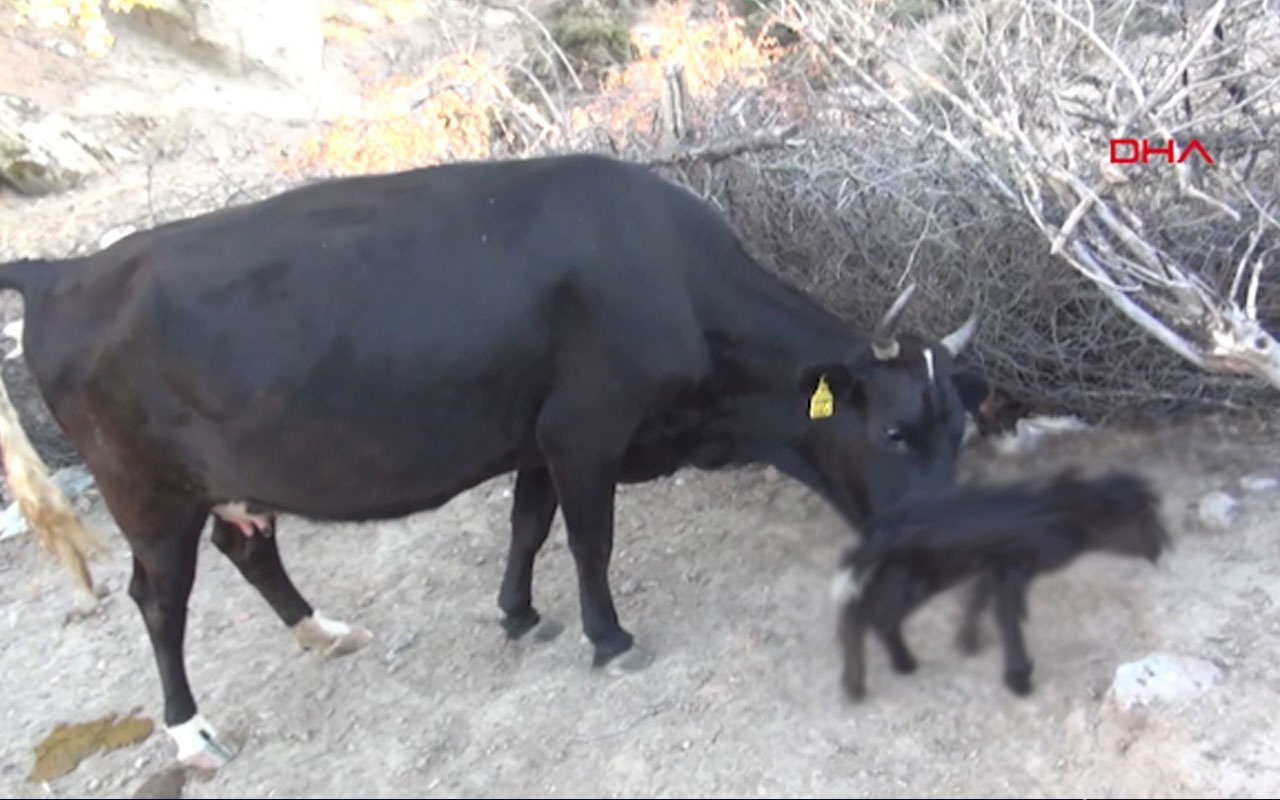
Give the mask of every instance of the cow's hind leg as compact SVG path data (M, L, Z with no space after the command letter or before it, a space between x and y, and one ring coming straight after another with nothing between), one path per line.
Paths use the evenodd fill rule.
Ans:
M615 493L622 455L633 426L626 425L625 403L620 400L615 404L604 402L585 409L568 393L548 403L539 422L538 435L564 516L569 546L577 569L582 627L594 650L593 666L617 675L639 671L652 663L653 653L634 644L634 637L619 624L608 578L614 535Z
M299 645L305 649L318 651L327 657L335 657L358 651L370 642L372 635L369 631L330 619L315 611L294 586L281 561L275 534L276 520L272 516L265 529L246 535L236 525L215 516L211 540L267 602L285 625L291 629Z
M532 576L536 556L547 539L558 504L558 498L549 470L542 467L518 471L511 517L511 539L508 557L498 599L499 608L504 612L503 626L510 639L527 642L546 642L563 632L563 624L541 616L532 604Z
M158 502L145 513L127 513L135 510L130 503L128 508L104 486L104 495L129 543L133 554L133 570L129 592L141 612L153 649L164 697L164 719L167 730L177 745L177 758L184 763L209 768L217 768L233 757L231 749L221 742L213 728L198 711L188 680L184 662L184 643L189 599L195 575L198 544L206 516L198 506L161 510Z

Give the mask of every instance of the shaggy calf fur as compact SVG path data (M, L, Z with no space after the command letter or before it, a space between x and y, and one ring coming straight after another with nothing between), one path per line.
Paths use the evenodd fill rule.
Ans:
M977 617L994 597L996 620L1004 651L1004 684L1018 696L1030 693L1032 664L1026 652L1021 630L1027 587L1036 575L1061 569L1088 550L1145 558L1154 564L1171 542L1159 514L1159 498L1144 478L1119 470L1092 479L1080 478L1072 468L1047 479L1021 481L997 487L958 487L931 500L907 500L871 519L862 545L843 554L835 596L840 609L838 630L844 657L843 686L855 701L865 695L865 634L871 627L887 648L895 672L911 673L917 665L902 636L902 622L931 597L970 578L978 578L967 604L958 643L966 652L977 650Z

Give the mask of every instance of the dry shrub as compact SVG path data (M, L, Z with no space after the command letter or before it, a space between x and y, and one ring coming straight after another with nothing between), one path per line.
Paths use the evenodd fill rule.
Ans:
M1280 17L1264 15L1262 0L1190 4L1184 18L1160 4L1118 0L1097 15L1086 0L954 0L930 17L930 5L852 0L784 0L774 15L803 36L802 46L782 49L769 39L752 39L724 8L713 20L690 21L687 6L675 5L635 37L639 56L594 96L537 84L526 68L488 63L466 84L439 73L397 85L396 104L335 128L324 148L310 150L311 166L372 172L463 157L597 149L648 162L725 210L765 266L805 289L865 331L908 279L921 285L907 312L907 324L936 333L951 329L976 305L983 310L983 324L968 356L1017 399L1039 410L1097 418L1123 412L1270 405L1274 389L1255 379L1268 365L1246 351L1271 347L1269 328L1280 316L1280 297L1261 276L1280 245L1274 206L1280 193L1276 119ZM1110 137L1161 138L1167 133L1183 142L1194 136L1212 153L1219 169L1107 164ZM660 123L673 72L683 73L685 131L664 131ZM758 133L799 124L802 134L786 142ZM516 74L536 83L530 93L510 90ZM673 137L693 155L672 155ZM1241 346L1239 332L1260 332ZM479 104L498 113L479 117Z
M289 170L307 171L321 169L333 174L377 173L435 164L451 160L483 159L493 155L495 140L510 134L501 129L501 120L494 111L515 101L508 87L504 70L485 53L458 53L439 60L420 77L397 76L378 83L367 92L360 113L340 118L321 134L304 141L298 154L285 161Z
M922 27L894 23L890 4L793 0L786 20L806 35L823 80L805 98L807 148L746 158L719 184L736 219L774 265L865 326L908 276L922 284L912 309L917 326L942 331L979 302L987 315L973 352L992 376L1035 407L1096 417L1115 412L1215 406L1269 406L1280 375L1280 351L1271 334L1280 297L1263 277L1280 246L1277 104L1280 75L1280 18L1260 2L1186 4L1184 16L1156 3L1113 2L1095 16L1092 2L1011 0L957 1ZM1109 165L1108 140L1115 137L1178 139L1178 153L1195 137L1213 153L1216 165Z
M689 104L687 125L692 129L705 130L713 126L712 116L721 108L720 98L737 98L744 90L763 89L768 85L769 68L780 58L782 51L764 30L755 38L747 37L743 20L730 14L725 4L718 4L712 20L696 20L691 17L689 0L656 5L652 23L631 35L638 54L625 68L607 77L600 95L572 109L570 118L573 131L583 131L599 125L615 138L615 145L622 148L654 140L661 122L664 87L673 66L678 66Z
M430 165L452 160L524 155L567 150L601 150L630 155L650 153L661 144L665 73L673 65L680 66L685 93L683 111L690 129L713 135L729 99L740 99L744 91L769 93L765 72L785 52L763 33L753 40L744 36L741 19L730 15L722 5L711 20L691 20L688 0L656 5L653 24L632 36L639 55L623 68L607 76L599 93L553 91L538 83L526 65L503 63L484 51L458 53L439 60L419 76L393 76L371 86L359 112L340 119L281 160L282 170L316 175L381 172ZM520 91L521 82L535 82L533 90Z

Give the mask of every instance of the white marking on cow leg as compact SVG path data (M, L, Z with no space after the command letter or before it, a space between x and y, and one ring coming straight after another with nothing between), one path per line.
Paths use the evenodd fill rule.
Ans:
M926 371L929 382L933 383L935 379L935 375L934 360L932 350L929 348L923 348L923 355L926 366Z
M316 611L293 626L292 631L297 642L305 650L318 650L325 658L333 658L355 652L366 646L372 639L372 633L367 629L351 626L343 622L331 619Z
M851 602L860 596L861 588L854 572L854 568L851 566L839 571L832 580L831 589L831 601L838 610L842 610Z
M177 746L177 760L184 764L215 771L235 757L235 753L233 749L220 740L215 730L201 714L198 713L186 722L166 729L168 733Z

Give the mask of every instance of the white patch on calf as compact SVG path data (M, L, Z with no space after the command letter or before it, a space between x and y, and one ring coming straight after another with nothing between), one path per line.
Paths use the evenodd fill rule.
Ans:
M177 746L177 761L202 767L216 769L232 759L234 755L231 749L220 741L214 729L202 715L198 713L186 722L166 729L168 733Z
M923 356L925 361L927 377L930 383L933 383L935 379L935 372L933 354L931 348L925 348L923 351Z
M861 588L855 575L853 565L839 571L833 579L830 590L832 603L838 610L842 610L851 602L859 597Z

